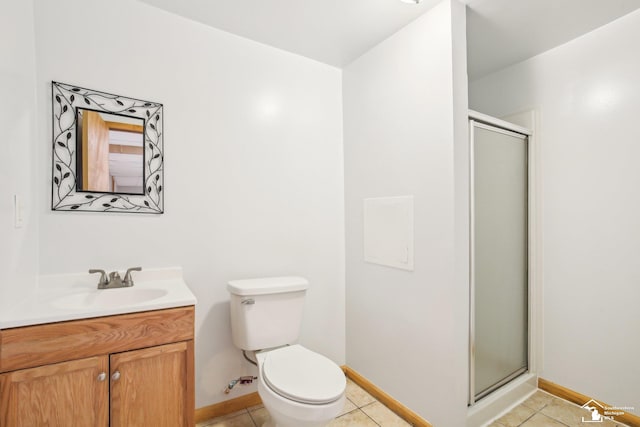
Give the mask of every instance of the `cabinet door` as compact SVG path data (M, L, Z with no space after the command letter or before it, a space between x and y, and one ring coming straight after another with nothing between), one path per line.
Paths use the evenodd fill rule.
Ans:
M101 356L5 373L0 375L0 427L108 427L109 384L107 380L108 364L108 356Z
M121 353L111 355L111 427L164 427L193 426L194 409L193 390L193 341L188 341Z

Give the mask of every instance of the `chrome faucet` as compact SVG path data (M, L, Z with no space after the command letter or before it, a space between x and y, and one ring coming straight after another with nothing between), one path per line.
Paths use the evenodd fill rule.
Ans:
M108 276L104 270L98 269L91 269L88 271L90 274L97 273L101 274L98 284L98 289L110 289L117 288L130 287L134 286L133 278L131 273L134 271L140 271L143 269L140 267L134 267L127 269L124 279L122 279L118 271L112 271Z

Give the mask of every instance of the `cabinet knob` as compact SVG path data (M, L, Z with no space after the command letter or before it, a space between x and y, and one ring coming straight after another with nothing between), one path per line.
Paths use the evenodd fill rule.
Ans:
M112 380L117 381L120 377L120 373L119 371L115 371L112 375Z
M97 380L100 382L104 381L106 379L107 375L105 372L101 372L97 377Z

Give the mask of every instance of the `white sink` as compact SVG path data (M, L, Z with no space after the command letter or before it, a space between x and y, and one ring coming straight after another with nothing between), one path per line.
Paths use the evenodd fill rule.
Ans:
M122 288L98 290L87 292L81 292L59 297L50 302L52 306L61 309L98 309L115 308L143 303L152 301L167 295L168 291L164 289L142 288L140 289L134 288Z
M36 287L29 297L17 302L8 310L0 310L0 329L74 320L166 309L196 305L197 301L185 282L180 266L156 269L146 269L136 274L134 287L98 290L95 276L86 273L60 274L40 276Z

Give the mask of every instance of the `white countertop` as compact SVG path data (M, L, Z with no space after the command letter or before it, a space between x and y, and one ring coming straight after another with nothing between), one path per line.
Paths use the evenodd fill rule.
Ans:
M37 288L30 297L18 303L10 309L0 313L0 329L121 314L194 305L198 302L183 279L181 268L150 269L132 273L135 286L126 288L97 290L99 275L91 275L87 273L41 276Z

